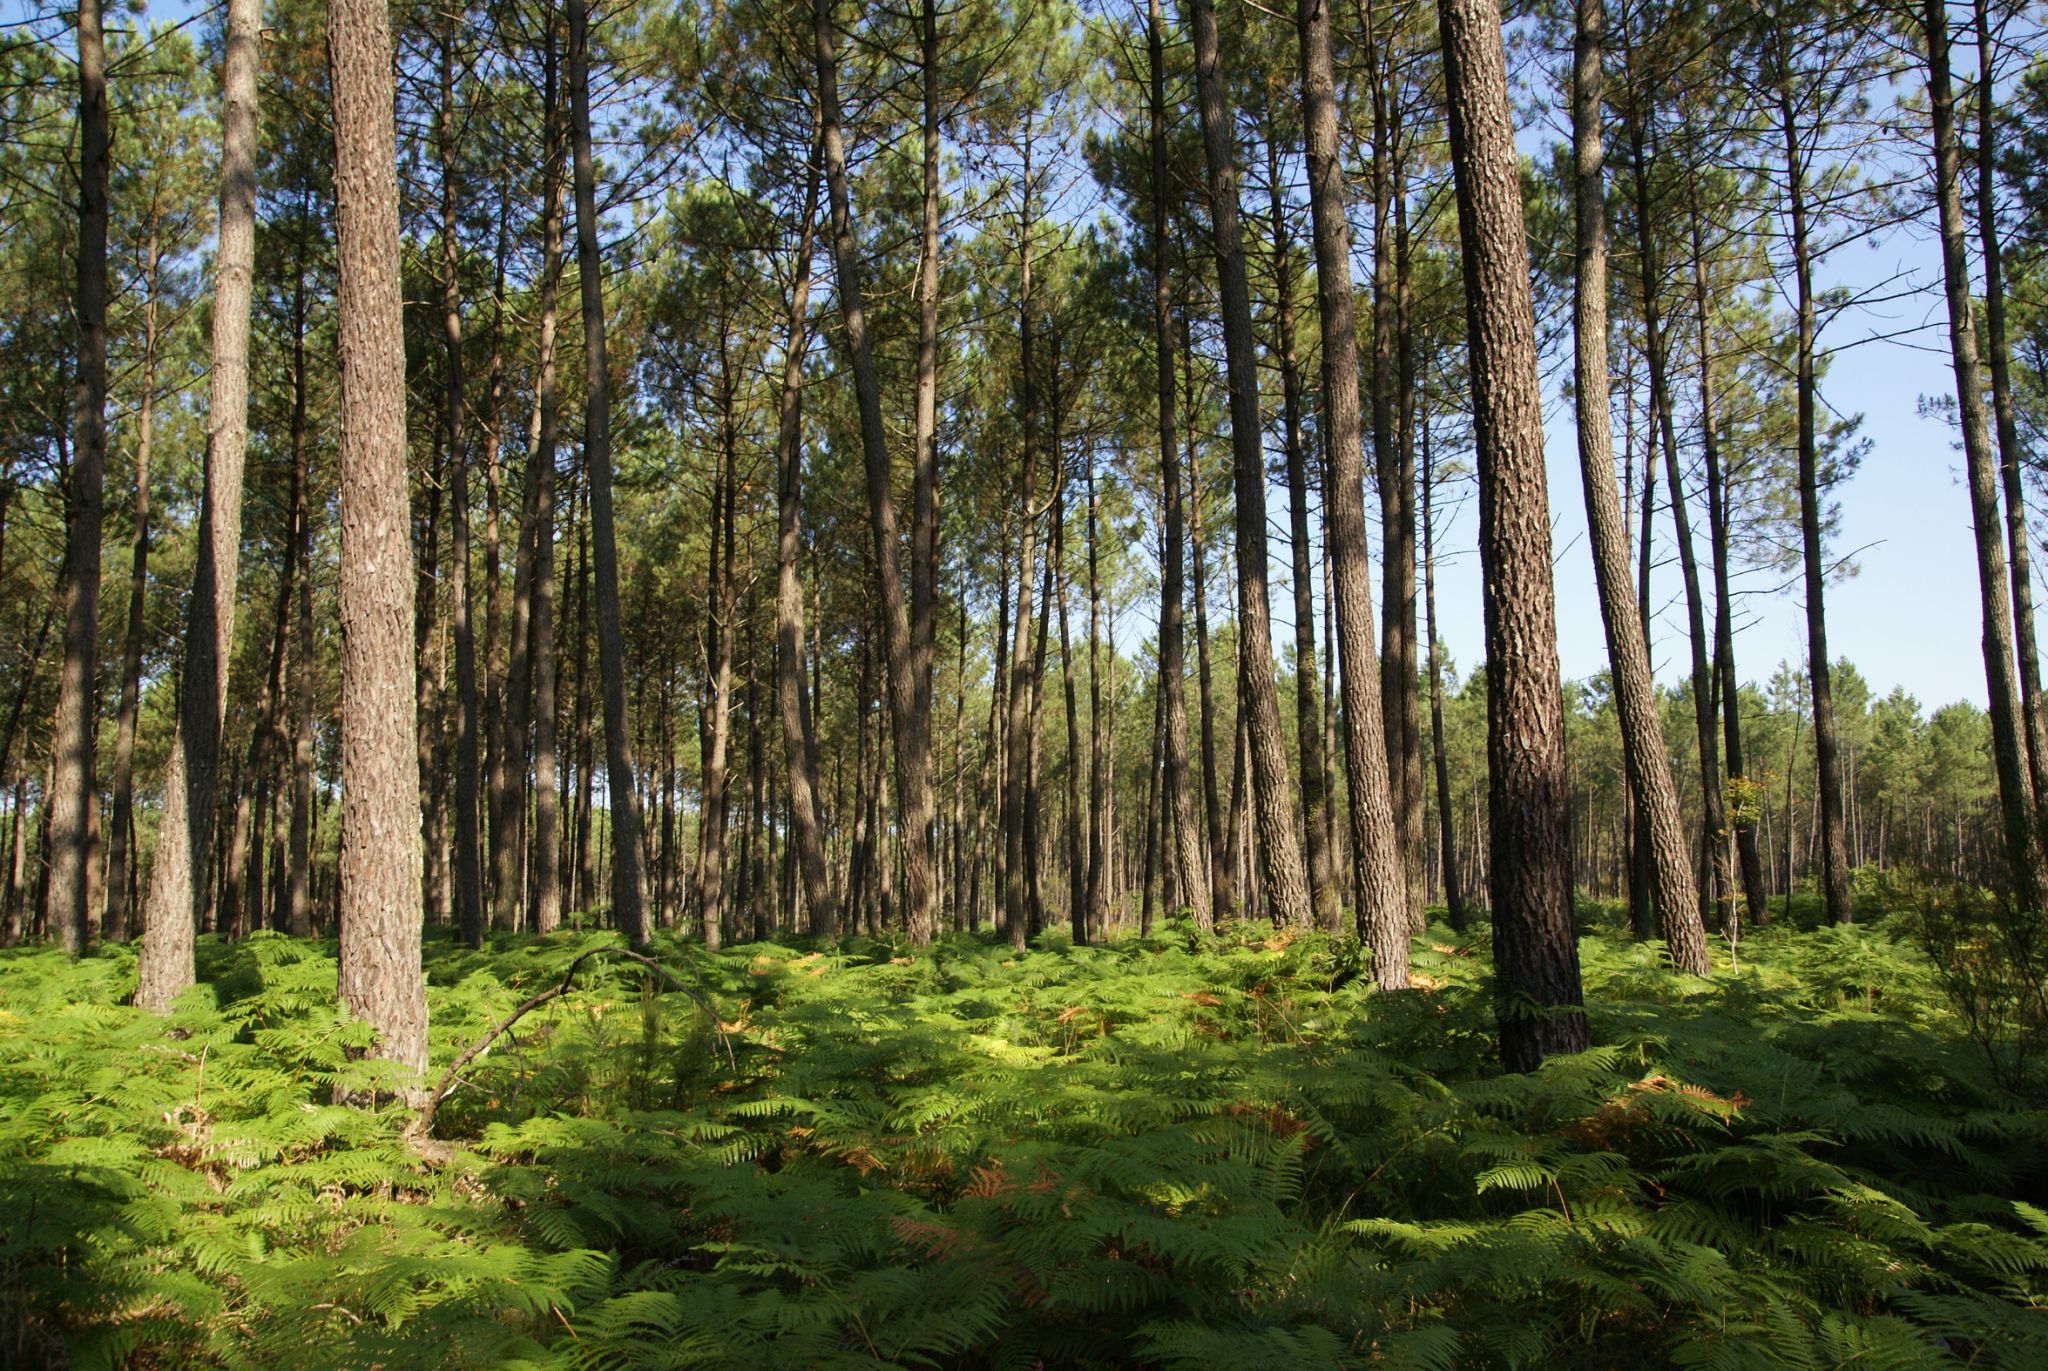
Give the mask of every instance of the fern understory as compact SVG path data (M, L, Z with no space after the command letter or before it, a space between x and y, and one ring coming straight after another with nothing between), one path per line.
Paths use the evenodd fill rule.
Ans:
M1355 943L1245 926L1205 939L1182 927L1104 948L1009 949L958 937L911 961L889 943L654 950L719 1010L722 1028L630 964L588 964L575 992L530 1015L467 1070L434 1125L453 1157L428 1163L404 1140L405 1110L336 1104L390 1085L336 1009L334 948L267 935L201 945L200 982L167 1022L129 1008L133 952L106 946L74 965L50 949L0 953L0 1361L11 1365L325 1367L1780 1367L2048 1367L2048 1195L2048 1117L1998 1088L1955 1023L1925 961L1897 922L1843 930L1760 929L1705 983L1660 970L1656 950L1595 929L1581 942L1596 1048L1521 1078L1496 1072L1486 942L1435 928L1417 944L1416 991L1372 992ZM436 1069L607 934L461 948L430 937L427 956Z

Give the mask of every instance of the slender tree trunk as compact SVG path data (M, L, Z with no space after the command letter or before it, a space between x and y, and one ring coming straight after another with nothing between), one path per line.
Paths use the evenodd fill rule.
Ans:
M1088 507L1086 527L1089 607L1090 768L1086 894L1089 935L1099 939L1107 921L1110 873L1107 849L1112 821L1107 799L1113 787L1113 761L1107 754L1103 667L1101 656L1101 591L1097 536L1100 508L1096 479L1094 450L1091 444L1086 472ZM1183 879L1198 922L1211 909L1207 899L1197 899L1197 889L1206 885L1207 871L1190 821L1185 842L1194 848L1194 863ZM1162 593L1161 653L1164 658L1165 622L1169 605L1177 610L1180 596ZM1166 480L1169 504L1179 505L1178 472L1175 468ZM1182 689L1182 773L1185 792L1186 746L1185 693ZM1166 341L1167 366L1171 367L1170 334ZM1163 387L1172 386L1169 371ZM1167 687L1171 692L1178 683L1170 680Z
M2042 685L2031 579L2031 550L2023 478L2026 455L2018 431L2010 367L2001 246L1996 207L1997 122L1995 112L1996 75L1992 56L1994 39L1987 0L1974 0L1973 10L1979 69L1977 86L1976 215L1984 275L1985 357L1990 378L1997 451L2004 499L2019 691L2030 780L2038 807L2048 806L2048 713Z
M406 630L412 616L407 504L404 350L393 105L393 63L387 12L380 0L332 0L329 27L336 157L338 350L341 394L340 505L341 736L340 995L346 1009L376 1029L379 1055L417 1073L427 1062L427 1012L420 958L419 794L412 753L415 719Z
M1605 0L1577 0L1572 101L1575 154L1576 249L1574 310L1578 449L1602 619L1608 646L1630 789L1642 799L1653 874L1669 953L1676 968L1699 976L1710 971L1704 935L1642 624L1629 595L1627 532L1615 486L1609 408L1607 244L1601 120L1601 69L1606 23Z
M295 293L291 433L294 474L293 532L303 573L298 580L295 630L292 789L286 884L287 926L292 937L310 937L314 928L311 882L316 754L314 744L314 650L312 599L311 466L308 440L305 293L302 283ZM303 234L297 243L302 268L306 244Z
M1283 449L1289 498L1295 658L1297 743L1306 857L1317 925L1334 931L1342 919L1342 899L1331 857L1317 681L1312 551L1308 512L1307 442L1303 430L1303 397L1294 332L1294 295L1296 284L1276 138L1267 141L1275 302L1276 349L1282 377Z
M789 297L777 442L778 475L777 689L795 844L813 934L829 940L838 934L838 918L827 871L819 806L818 751L803 667L804 609L797 561L801 550L802 471L801 408L804 357L808 335L808 306L820 185L818 149L813 147Z
M1038 452L1038 405L1032 289L1033 184L1030 135L1027 117L1022 194L1019 313L1021 454L1015 498L1020 527L1015 620L1009 658L1005 746L1007 768L1001 829L1004 840L1003 925L1011 946L1022 951L1028 936L1030 894L1036 879L1035 864L1026 850L1034 846L1030 832L1028 751L1032 701L1030 689L1033 585L1036 568L1036 523L1032 507L1036 500Z
M113 828L109 848L102 936L111 942L127 937L130 837L133 830L133 753L140 696L141 671L151 530L150 489L158 336L157 288L161 261L157 220L153 210L144 258L143 305L144 339L140 381L141 395L136 424L134 521L128 614L125 628L113 778Z
M1426 406L1418 421L1422 444L1421 505L1424 616L1427 642L1431 733L1445 900L1449 920L1454 931L1465 932L1468 918L1457 859L1443 714L1442 666L1438 651L1435 607L1432 508L1434 466L1430 451L1430 431ZM1426 393L1418 389L1418 398L1426 401Z
M222 153L207 447L198 547L186 627L187 659L180 679L178 719L164 785L165 800L145 911L145 939L138 965L137 1005L163 1012L193 980L193 931L206 898L203 877L209 862L223 717L227 698L240 552L244 452L246 446L256 164L256 110L261 8L257 0L237 0L229 6L223 74Z
M1313 916L1298 832L1278 708L1270 627L1265 479L1249 292L1240 225L1234 141L1221 68L1220 45L1212 0L1190 0L1199 102L1224 325L1233 447L1239 611L1238 636L1246 689L1239 707L1246 718L1256 778L1254 802L1264 860L1264 880L1273 918L1285 926L1307 927Z
M642 819L626 715L625 661L620 609L617 545L613 514L609 386L602 275L592 157L587 0L568 0L573 154L578 271L585 339L585 446L596 615L606 743L613 853L612 894L614 924L637 946L648 941L647 892L641 851Z
M836 43L830 0L814 0L814 36L822 124L821 137L832 218L832 246L841 315L854 375L881 610L890 712L895 729L901 830L906 834L905 871L910 907L910 937L914 946L929 943L936 925L934 884L929 843L932 813L929 754L929 720L918 713L917 659L906 608L886 433L881 407L880 383L870 346L853 221L838 94Z
M454 644L458 724L455 777L455 899L459 934L466 945L480 948L485 927L480 874L481 837L479 829L479 701L469 586L469 458L465 425L465 389L458 230L458 185L454 141L455 67L453 30L443 34L439 47L440 79L437 138L440 180L441 290L445 440L450 473L450 615Z
M1527 252L1499 12L1492 0L1438 0L1466 292L1478 468L1488 694L1489 841L1497 997L1503 1062L1511 1071L1531 1071L1549 1054L1582 1050L1589 1042L1572 923L1568 802L1540 406Z
M897 711L892 720L898 740L909 738L915 764L899 784L905 808L903 835L908 886L914 908L910 921L913 945L926 944L937 930L939 913L936 887L931 727L938 564L939 482L937 430L938 316L940 282L940 50L937 0L920 0L921 141L921 213L918 288L918 341L913 429L913 477L910 528L911 581L908 631L911 707L907 716ZM922 871L923 903L918 901L919 881L908 873L912 865Z
M1983 398L1976 330L1973 320L1961 186L1961 159L1955 126L1945 0L1926 0L1923 17L1938 210L1951 348L1971 500L1982 608L1983 644L1999 796L2014 895L2024 910L2039 910L2042 896L2039 873L2040 847L2029 778L2021 696L2015 683L2004 548L2001 542L1998 477Z
M533 931L545 935L559 928L562 914L558 788L557 699L559 674L555 638L555 545L556 457L559 411L556 337L559 287L563 254L562 141L556 93L556 32L550 21L545 52L544 114L543 265L541 285L537 393L538 428L527 478L533 487L527 642L521 655L529 659L534 683L533 709L534 805L531 916ZM522 679L512 716L520 723L519 736L510 746L523 782L526 713ZM506 835L516 832L521 783L507 787ZM517 864L508 861L508 884L517 885Z
M1816 305L1812 280L1803 153L1799 143L1792 85L1783 52L1785 40L1779 32L1777 99L1784 145L1796 294L1797 459L1801 533L1821 839L1824 900L1827 920L1838 924L1852 922L1851 892L1843 823L1841 773L1825 626L1824 591L1825 577L1817 427Z
M1203 524L1203 499L1196 428L1193 353L1189 321L1182 315L1182 351L1185 358L1189 532L1197 650L1197 676L1204 815L1210 862L1213 920L1231 917L1238 903L1234 871L1226 856L1227 842L1223 822L1216 763L1215 728L1207 605L1208 581L1204 557Z
M1171 858L1178 867L1180 889L1200 928L1209 928L1220 911L1194 819L1189 783L1189 743L1186 705L1183 552L1186 522L1174 409L1173 285L1168 267L1168 181L1161 0L1149 0L1147 33L1150 182L1150 243L1161 484L1164 508L1158 652L1164 715L1164 802L1172 814L1176 846ZM1099 724L1091 724L1093 838L1091 842L1091 904L1103 899L1098 879L1102 857L1103 747ZM1092 718L1100 715L1100 690L1095 678L1096 630L1100 601L1095 537L1098 511L1092 456L1089 471L1089 549Z
M1363 459L1354 296L1351 288L1349 227L1345 214L1327 0L1301 0L1296 15L1302 67L1302 92L1323 352L1324 423L1329 444L1325 496L1326 539L1332 561L1343 696L1344 757L1356 885L1361 892L1357 918L1359 935L1373 953L1375 981L1385 989L1408 985L1409 887L1396 826L1372 608L1371 572L1363 496Z

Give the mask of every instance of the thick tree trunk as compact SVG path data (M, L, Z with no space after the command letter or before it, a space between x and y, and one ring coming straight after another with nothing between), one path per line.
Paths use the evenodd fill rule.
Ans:
M1574 312L1578 449L1594 566L1631 791L1640 798L1647 820L1651 867L1670 957L1676 968L1700 976L1709 971L1703 928L1642 625L1629 588L1627 532L1615 486L1609 407L1607 243L1601 121L1601 69L1606 21L1604 0L1577 0L1572 98L1575 172L1576 244Z
M1359 891L1358 932L1373 954L1375 981L1385 989L1408 985L1410 890L1396 826L1372 607L1371 573L1363 491L1363 459L1354 295L1351 287L1349 226L1345 214L1327 0L1299 0L1297 24L1302 66L1302 93L1323 351L1324 423L1329 448L1325 496L1326 539L1332 562L1343 697L1344 758L1356 887Z
M905 868L912 945L928 944L936 927L934 883L929 842L932 814L928 717L918 716L917 660L906 608L886 431L881 408L880 382L870 346L849 187L837 81L836 37L829 0L815 0L813 30L822 122L821 137L831 211L832 247L841 316L854 375L870 518L876 553L876 580L888 666L887 691L895 732L901 831L906 835Z
M647 892L641 845L643 824L628 726L616 535L613 513L609 388L602 273L592 155L587 0L568 0L576 237L585 351L585 435L590 529L613 850L611 891L614 923L637 946L648 941Z
M1498 9L1492 0L1439 0L1466 295L1477 457L1488 693L1489 830L1495 964L1503 1062L1511 1071L1532 1071L1547 1055L1584 1049L1588 1039L1572 920L1568 802L1542 433L1527 250Z
M404 350L393 105L393 64L387 10L380 0L332 0L329 27L336 157L338 350L341 395L339 607L342 636L340 942L339 993L346 1009L376 1029L379 1055L417 1074L427 1061L427 1010L420 958L421 927L418 781L413 757L415 710L406 635L412 615L407 502Z
M66 625L51 744L53 759L46 846L48 923L55 926L66 952L75 957L84 951L88 934L91 848L89 812L94 792L95 691L105 447L109 118L101 0L80 0L75 13L79 103L79 188L75 310L78 338L71 462L64 486L66 552L61 578Z
M237 0L229 6L223 74L222 151L207 445L198 545L186 626L186 661L180 680L178 717L164 784L165 799L145 910L144 946L138 964L137 1005L162 1012L193 979L193 933L205 900L223 717L227 698L240 553L244 454L246 447L256 168L256 113L261 17L260 0Z
M1983 398L1977 336L1973 318L1961 184L1961 158L1955 126L1945 0L1925 0L1923 21L1935 166L1935 185L1952 356L1972 510L1983 623L1982 639L2002 821L2014 896L2024 910L2040 910L2040 842L2026 761L2026 743L2020 695L2014 678L2013 649L1996 466Z
M1239 707L1246 719L1255 774L1254 799L1271 917L1285 926L1307 927L1313 919L1278 708L1270 627L1265 478L1258 395L1256 346L1252 335L1249 288L1243 250L1233 132L1221 68L1220 44L1212 0L1190 0L1196 75L1223 318L1233 445L1239 599L1238 634L1245 688Z

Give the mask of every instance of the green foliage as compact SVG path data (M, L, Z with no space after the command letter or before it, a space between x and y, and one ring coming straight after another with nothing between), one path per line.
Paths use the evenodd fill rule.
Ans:
M1369 991L1353 944L1242 926L1208 940L1177 924L1144 941L1024 953L957 938L910 962L888 943L856 940L833 952L759 943L716 954L668 943L659 955L719 1008L737 1065L718 1051L701 1013L627 964L589 963L575 993L534 1012L469 1068L436 1122L454 1155L434 1165L403 1142L404 1113L336 1105L369 1085L362 1033L333 1010L333 951L271 935L201 946L201 981L166 1022L124 1007L133 955L113 946L71 965L49 950L7 952L0 974L0 1318L14 1363L95 1366L999 1367L2036 1366L2048 1363L2048 1219L2038 1163L2045 1121L1994 1084L1914 943L1870 927L1753 932L1741 968L1706 984L1668 976L1653 949L1591 936L1582 943L1597 1047L1520 1078L1492 1066L1485 930L1461 941L1437 928L1418 946L1416 991ZM435 1058L444 1062L605 934L462 949L429 940Z

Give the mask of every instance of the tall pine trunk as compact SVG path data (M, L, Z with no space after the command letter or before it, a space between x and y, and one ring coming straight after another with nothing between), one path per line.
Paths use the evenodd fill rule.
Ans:
M1479 478L1480 533L1488 688L1489 854L1502 1060L1510 1071L1532 1071L1547 1055L1584 1049L1588 1038L1572 920L1569 820L1540 401L1520 178L1507 90L1499 11L1493 0L1439 0L1451 147L1458 201Z
M418 780L414 757L415 707L407 630L413 617L406 461L406 402L393 97L393 62L387 10L381 0L332 0L329 27L336 162L338 354L341 396L339 609L342 636L340 942L339 991L345 1008L377 1031L377 1054L416 1073L427 1065L427 1010L421 966L421 888Z
M1327 0L1300 0L1296 16L1302 68L1302 94L1323 352L1324 425L1329 446L1325 496L1325 535L1332 563L1343 698L1344 760L1356 886L1359 892L1358 933L1373 954L1375 982L1387 989L1407 986L1409 961L1409 885L1396 827L1372 604L1371 572L1363 494L1364 466L1354 294L1351 287L1349 226L1346 220Z
M146 905L144 946L138 964L137 1005L162 1012L193 980L193 935L206 898L223 717L227 698L240 553L244 456L247 436L250 313L253 281L260 0L235 0L228 9L223 77L222 154L206 455L198 544L185 635L187 658L180 679L178 716L164 784L164 801Z
M1278 708L1270 624L1264 460L1249 288L1243 249L1233 128L1221 68L1220 43L1212 0L1190 0L1197 87L1223 317L1234 464L1239 605L1238 637L1244 687L1239 708L1246 721L1255 776L1254 797L1269 912L1277 924L1308 927L1312 914Z

